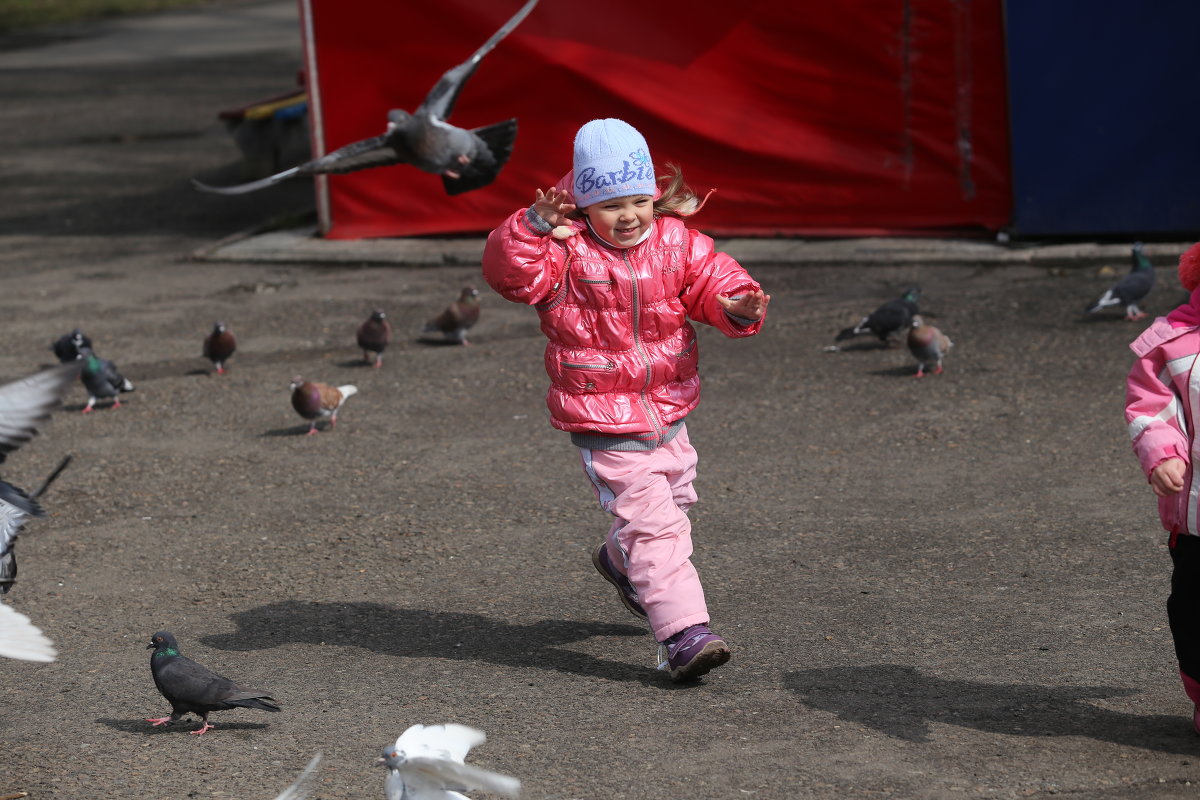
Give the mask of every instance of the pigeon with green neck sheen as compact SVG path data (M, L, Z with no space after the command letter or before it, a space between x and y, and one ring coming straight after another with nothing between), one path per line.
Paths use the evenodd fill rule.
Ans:
M1126 311L1125 320L1136 321L1146 317L1146 313L1140 310L1137 304L1146 298L1155 285L1156 273L1150 261L1143 253L1143 244L1137 241L1131 248L1131 270L1096 301L1085 308L1085 314L1094 314L1102 309L1122 305Z
M906 333L911 324L913 316L918 313L918 301L921 291L919 287L913 286L902 295L881 305L855 325L844 329L837 334L834 341L843 341L868 332L873 334L881 341L887 343L893 335Z
M120 408L119 393L134 391L134 385L120 373L113 361L101 358L90 347L82 347L80 351L80 357L84 362L81 379L89 394L89 400L82 413L90 413L99 398L113 398L112 408Z
M192 735L201 735L214 727L208 721L208 714L213 711L226 710L240 707L275 712L282 710L269 692L243 686L210 670L206 667L180 654L175 637L168 631L159 631L152 636L147 648L154 650L151 657L151 673L156 686L172 707L172 713L168 717L145 718L155 726L171 724L190 712L199 717L203 725Z

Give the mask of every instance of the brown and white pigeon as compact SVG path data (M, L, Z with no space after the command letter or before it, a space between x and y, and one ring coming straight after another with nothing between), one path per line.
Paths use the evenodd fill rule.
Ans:
M485 186L493 181L510 156L517 130L517 119L512 119L476 129L459 128L447 122L461 91L484 57L528 15L539 0L528 0L510 19L465 61L445 72L413 113L400 109L391 109L387 115L388 122L384 133L346 145L324 156L256 181L229 187L214 187L192 180L200 190L224 194L239 194L254 191L296 176L350 172L367 168L399 164L410 164L426 172L441 176L446 194L455 195Z
M470 344L466 338L467 331L478 322L480 315L480 292L473 286L466 286L462 290L458 299L452 303L438 315L427 322L421 332L427 335L440 333L446 341L455 341L464 345Z
M235 353L237 344L235 336L224 323L219 321L214 324L213 330L203 340L203 356L212 362L218 374L225 374L225 362Z
M322 418L329 418L331 428L336 426L337 414L344 402L359 391L352 384L335 387L324 383L306 381L298 375L291 380L291 398L292 406L299 415L311 423L308 435L317 433L317 421Z
M381 309L375 309L368 318L360 324L356 332L356 340L359 347L363 351L364 361L372 363L375 368L382 367L382 354L390 341L391 333L391 324L387 321L385 312Z
M915 377L924 377L926 366L933 365L933 374L937 375L943 372L943 359L954 344L940 329L924 322L919 315L913 317L907 339L909 350L919 363Z
M191 734L200 735L215 727L208 722L208 714L213 711L243 707L277 713L281 708L270 692L242 686L181 655L174 636L168 630L154 633L146 649L154 649L151 658L151 671L155 685L173 708L168 717L145 718L155 726L174 723L188 713L196 714L202 720L202 726Z

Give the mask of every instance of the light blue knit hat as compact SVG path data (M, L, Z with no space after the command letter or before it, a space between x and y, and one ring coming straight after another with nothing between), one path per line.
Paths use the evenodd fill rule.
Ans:
M653 165L645 139L634 127L619 119L609 118L590 121L579 129L574 142L574 162L572 192L576 206L583 208L604 200L642 194L654 196L656 185Z

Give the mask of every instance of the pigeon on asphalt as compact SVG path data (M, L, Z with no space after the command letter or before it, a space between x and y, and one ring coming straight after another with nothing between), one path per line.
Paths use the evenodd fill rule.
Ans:
M920 316L914 316L907 339L909 350L919 363L915 377L924 377L926 366L933 365L932 374L937 375L943 372L942 360L953 345L952 341L938 328L924 323Z
M377 368L382 367L382 354L390 341L391 327L382 309L375 309L368 318L357 327L356 340L358 345L363 351L364 361L371 363ZM370 357L371 352L375 354L374 358Z
M905 332L910 326L912 317L919 312L917 304L921 291L919 287L913 286L902 295L881 305L856 325L844 329L837 334L834 341L843 341L866 332L872 333L881 341L887 343L892 335Z
M322 753L317 752L293 783L286 789L275 797L274 800L304 800L312 794L312 777L320 763L322 759Z
M60 363L68 363L81 357L81 348L92 348L92 341L78 327L59 338L50 346Z
M470 749L487 740L483 732L463 725L451 724L425 726L417 723L404 731L393 745L384 748L379 762L389 769L385 790L387 800L469 800L459 792L480 790L510 797L519 797L520 780L463 763Z
M336 387L323 383L306 381L299 375L291 380L291 401L293 407L299 415L311 422L309 435L317 433L317 420L324 417L329 417L331 428L336 426L337 413L347 399L357 393L357 388L351 384Z
M1148 316L1138 308L1138 303L1148 295L1155 285L1156 273L1150 261L1143 253L1143 244L1137 241L1131 248L1131 270L1097 300L1085 308L1085 314L1093 314L1102 309L1122 304L1126 311L1125 319L1133 322Z
M0 656L14 659L49 663L55 660L57 653L52 643L30 620L27 616L15 610L8 605L0 603Z
M207 721L209 712L242 707L277 713L281 708L269 692L245 687L217 674L200 664L180 654L175 638L169 631L158 631L152 637L146 649L153 649L150 665L155 685L172 706L172 713L167 717L145 718L155 726L173 723L188 712L197 715L204 724L191 735L202 735L214 726Z
M120 408L119 393L134 391L134 385L119 372L114 362L98 357L90 347L83 347L80 351L84 365L81 374L82 381L89 394L89 400L82 413L88 413L92 411L97 399L112 397L113 401L111 408Z
M454 341L464 345L470 344L466 338L467 331L477 322L480 316L480 292L473 286L466 286L462 290L458 299L445 308L441 313L426 323L422 329L422 334L441 334L445 341Z
M326 155L259 180L229 187L215 187L193 180L198 189L223 194L239 194L254 191L293 177L332 173L345 173L366 168L398 164L410 164L424 171L441 176L446 194L455 195L490 184L509 158L517 130L517 119L511 119L488 126L467 130L447 123L462 89L484 57L528 15L539 0L529 0L508 21L465 61L445 72L413 114L401 109L392 109L387 113L388 124L383 134L346 145Z
M218 374L224 374L225 370L224 363L236 352L236 338L223 322L216 322L212 330L205 338L203 344L203 356L212 362Z

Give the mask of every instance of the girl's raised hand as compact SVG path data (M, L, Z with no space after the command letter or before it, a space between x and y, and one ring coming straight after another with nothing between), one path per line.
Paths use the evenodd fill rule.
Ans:
M534 212L552 226L568 225L569 221L565 215L576 208L575 204L570 201L570 194L552 187L544 192L540 189L536 190L535 202L531 205Z
M762 318L770 301L770 295L765 294L762 290L755 290L733 298L717 295L717 299L727 312L735 316L756 321Z

